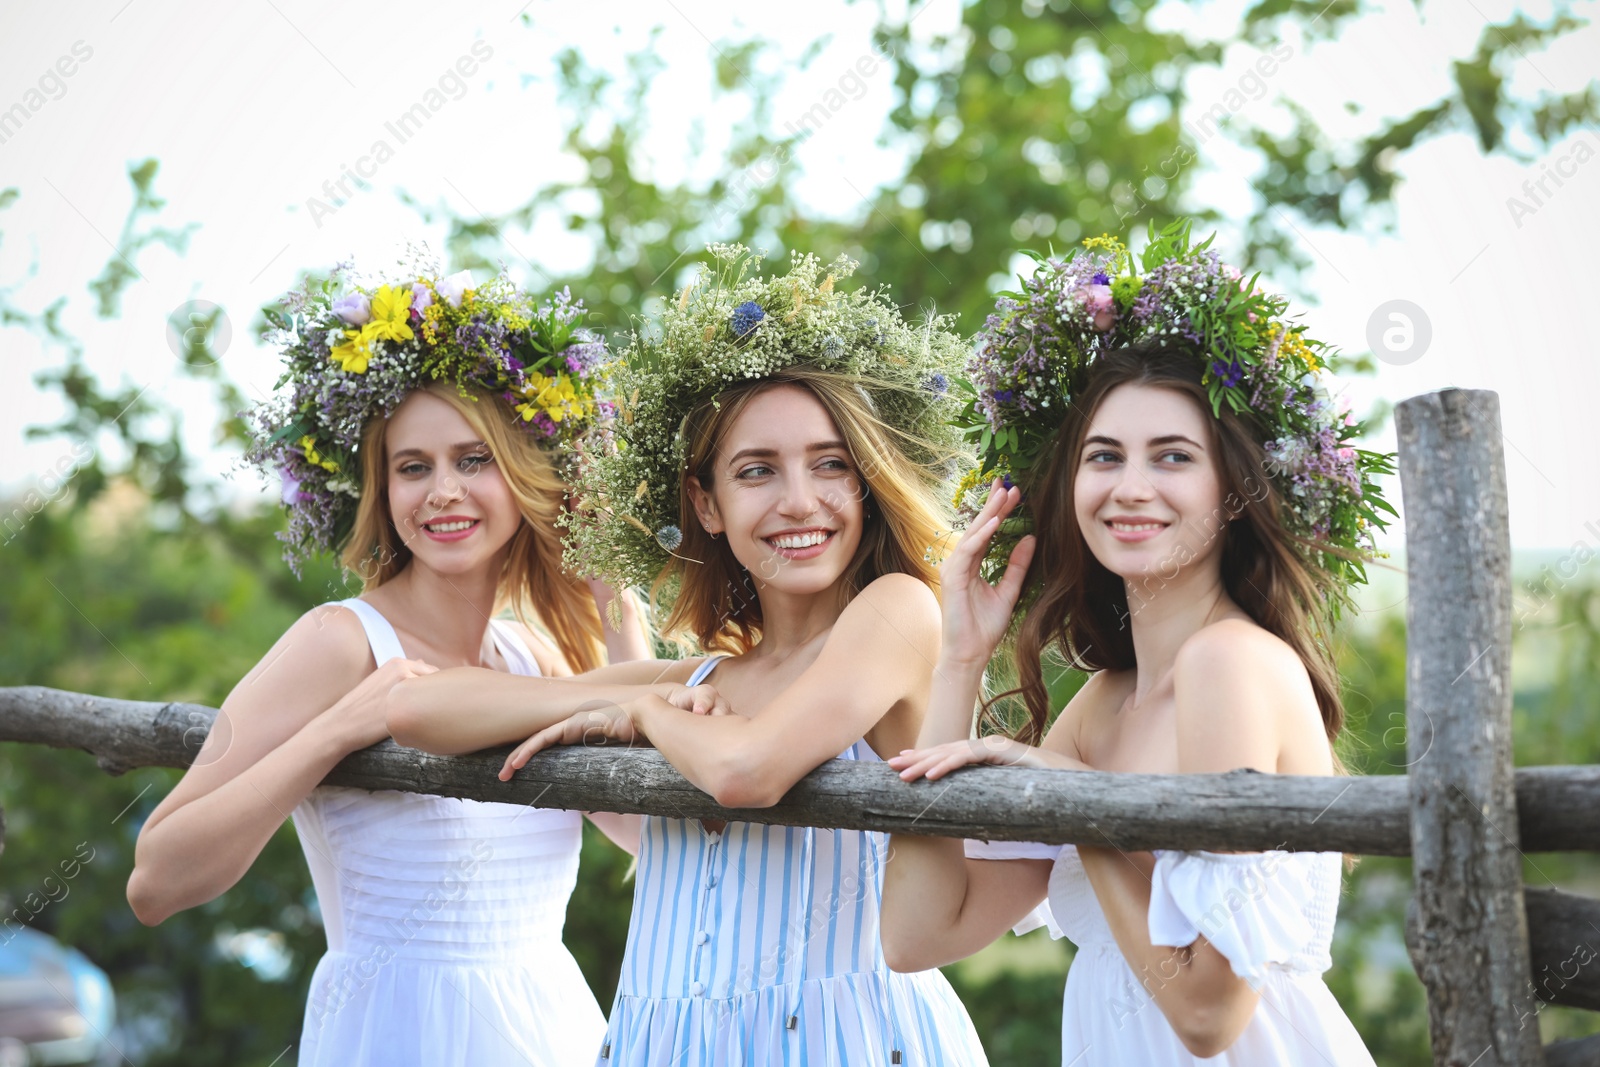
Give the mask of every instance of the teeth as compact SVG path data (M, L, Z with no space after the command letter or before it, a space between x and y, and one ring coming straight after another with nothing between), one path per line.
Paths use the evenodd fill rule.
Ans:
M810 533L781 536L770 539L770 543L781 549L799 549L816 545L826 540L829 535L826 531L815 531Z
M438 533L458 532L471 528L477 520L470 520L439 524L424 524L428 530Z
M1130 532L1150 530L1158 530L1164 528L1165 524L1159 523L1133 524L1114 522L1110 523L1114 529L1119 531Z

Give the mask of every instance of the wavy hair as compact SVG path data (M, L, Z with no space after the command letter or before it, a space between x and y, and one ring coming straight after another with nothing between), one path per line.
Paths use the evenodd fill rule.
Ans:
M1136 665L1125 580L1106 569L1091 552L1076 519L1074 488L1088 427L1101 403L1114 390L1129 383L1164 388L1190 398L1207 417L1228 522L1221 534L1221 578L1228 596L1261 627L1291 645L1308 672L1330 747L1345 724L1338 674L1330 646L1329 575L1305 561L1304 548L1330 551L1329 546L1309 544L1287 533L1262 440L1247 419L1224 405L1214 418L1207 390L1201 383L1202 361L1180 348L1147 343L1113 351L1095 360L1081 396L1073 402L1030 488L1030 504L1040 536L1026 579L1040 591L1020 623L1015 644L1015 669L1028 715L1021 734L1037 744L1050 718L1042 655L1058 651L1072 666L1089 671L1130 669Z

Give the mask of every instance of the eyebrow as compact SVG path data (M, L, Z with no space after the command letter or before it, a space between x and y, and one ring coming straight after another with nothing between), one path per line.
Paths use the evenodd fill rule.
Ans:
M1204 447L1181 434L1170 434L1150 439L1148 446L1158 446L1176 443L1185 443L1199 450L1204 451ZM1111 437L1100 435L1090 436L1084 441L1085 445L1094 444L1104 444L1116 447L1122 447L1121 442Z
M744 458L776 458L779 454L778 450L770 448L748 448L741 450L730 457L727 462L731 465ZM847 443L841 440L831 440L812 444L806 447L807 453L834 450L843 450L848 451Z
M392 453L390 458L391 462L407 457L415 456L426 457L428 453L418 448L407 448ZM487 447L486 441L479 441L461 443L451 446L450 451L458 453Z

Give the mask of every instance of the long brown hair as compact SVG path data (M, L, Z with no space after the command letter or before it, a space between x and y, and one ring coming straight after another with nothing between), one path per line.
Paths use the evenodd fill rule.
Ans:
M464 397L451 383L436 382L420 389L454 406L488 447L524 520L509 542L506 562L498 584L495 612L509 608L525 626L537 621L550 633L571 669L579 673L602 665L604 649L600 617L591 595L576 578L562 569L562 547L556 521L567 507L567 489L555 470L550 455L529 436L511 428L516 416L501 397L470 387ZM352 532L340 561L359 576L364 592L391 580L410 562L412 553L393 524L389 505L386 442L389 419L375 416L364 429L361 448L363 488Z
M1310 547L1284 529L1278 492L1270 477L1262 440L1245 419L1225 406L1215 418L1201 376L1202 360L1180 348L1143 344L1110 352L1098 359L1029 484L1029 506L1040 534L1027 581L1041 590L1020 623L1016 641L1016 671L1028 714L1025 735L1035 742L1043 736L1050 713L1041 655L1052 648L1074 666L1088 671L1130 669L1136 666L1125 581L1100 564L1089 548L1076 519L1074 485L1089 424L1103 400L1120 385L1137 384L1168 389L1191 399L1207 415L1228 522L1221 534L1221 576L1227 595L1257 623L1292 647L1308 672L1330 746L1345 723L1337 671L1329 643L1328 576L1306 563L1299 549Z
M865 491L865 523L861 542L845 571L840 591L847 600L884 573L908 573L938 591L938 573L933 551L950 529L939 492L944 468L914 464L906 454L938 455L932 443L912 440L877 416L863 379L803 366L789 368L764 378L736 384L695 407L684 421L685 472L679 488L683 539L670 564L652 587L652 601L675 584L676 594L662 632L690 636L702 651L746 652L758 641L763 619L753 577L739 563L723 538L714 539L697 523L689 488L691 478L706 492L714 485L714 464L726 434L754 397L775 387L790 386L805 389L820 402L842 434Z

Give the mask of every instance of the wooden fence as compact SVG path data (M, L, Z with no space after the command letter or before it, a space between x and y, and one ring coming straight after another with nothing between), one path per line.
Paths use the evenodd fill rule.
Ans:
M1414 892L1406 922L1408 950L1428 995L1433 1056L1437 1067L1566 1067L1600 1064L1600 1036L1540 1047L1537 1020L1540 1001L1600 1011L1600 902L1554 889L1525 889L1521 854L1533 851L1600 851L1600 766L1513 768L1511 744L1511 590L1509 532L1498 396L1487 391L1447 390L1406 400L1396 409L1408 563L1407 776L1327 778L1234 773L1172 776L976 767L939 782L906 784L883 765L835 760L808 775L771 809L732 811L719 807L649 748L585 747L544 752L507 784L495 778L506 749L456 757L434 757L386 742L347 757L325 781L333 784L553 807L1008 840L1108 844L1121 848L1288 849L1413 856ZM145 766L187 767L210 730L216 710L195 705L133 702L34 687L0 688L0 740L87 750L110 774Z

